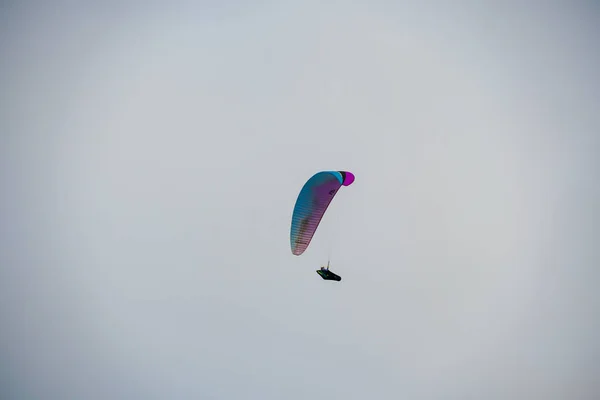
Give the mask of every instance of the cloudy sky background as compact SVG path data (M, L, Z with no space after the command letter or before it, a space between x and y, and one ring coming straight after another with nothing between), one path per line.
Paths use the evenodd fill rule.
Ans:
M0 398L13 399L597 399L600 395L600 210L600 47L600 7L592 2L489 2L476 5L456 1L412 5L373 0L362 2L207 2L135 6L1 2L0 16ZM289 250L289 223L295 199L304 181L317 171L330 169L354 171L357 182L338 193L310 249L299 258ZM314 271L330 256L342 283L323 282Z

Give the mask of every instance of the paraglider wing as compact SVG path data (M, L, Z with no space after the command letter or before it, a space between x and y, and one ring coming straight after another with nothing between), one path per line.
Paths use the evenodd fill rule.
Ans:
M343 171L323 171L317 173L308 180L303 187L298 197L293 211L290 236L290 240L291 250L294 255L300 255L307 249L318 226L323 216L329 205L342 185L347 186L353 183L355 177L351 172Z

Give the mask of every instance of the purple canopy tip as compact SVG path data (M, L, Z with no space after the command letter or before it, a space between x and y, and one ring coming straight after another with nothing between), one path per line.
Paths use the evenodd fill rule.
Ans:
M343 186L348 186L352 184L354 182L355 178L354 174L348 171L343 171L342 175L344 176Z

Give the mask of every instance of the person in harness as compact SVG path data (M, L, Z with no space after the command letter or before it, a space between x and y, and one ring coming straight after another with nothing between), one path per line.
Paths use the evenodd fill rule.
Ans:
M327 266L328 267L321 266L320 270L315 271L323 278L321 279L328 280L341 281L341 277L338 275L329 270L329 260Z

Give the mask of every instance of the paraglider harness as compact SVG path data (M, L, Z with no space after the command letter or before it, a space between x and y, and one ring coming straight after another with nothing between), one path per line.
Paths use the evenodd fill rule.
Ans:
M327 280L341 281L341 277L329 270L329 260L327 266L328 267L321 267L320 269L316 271L322 278L322 279Z

